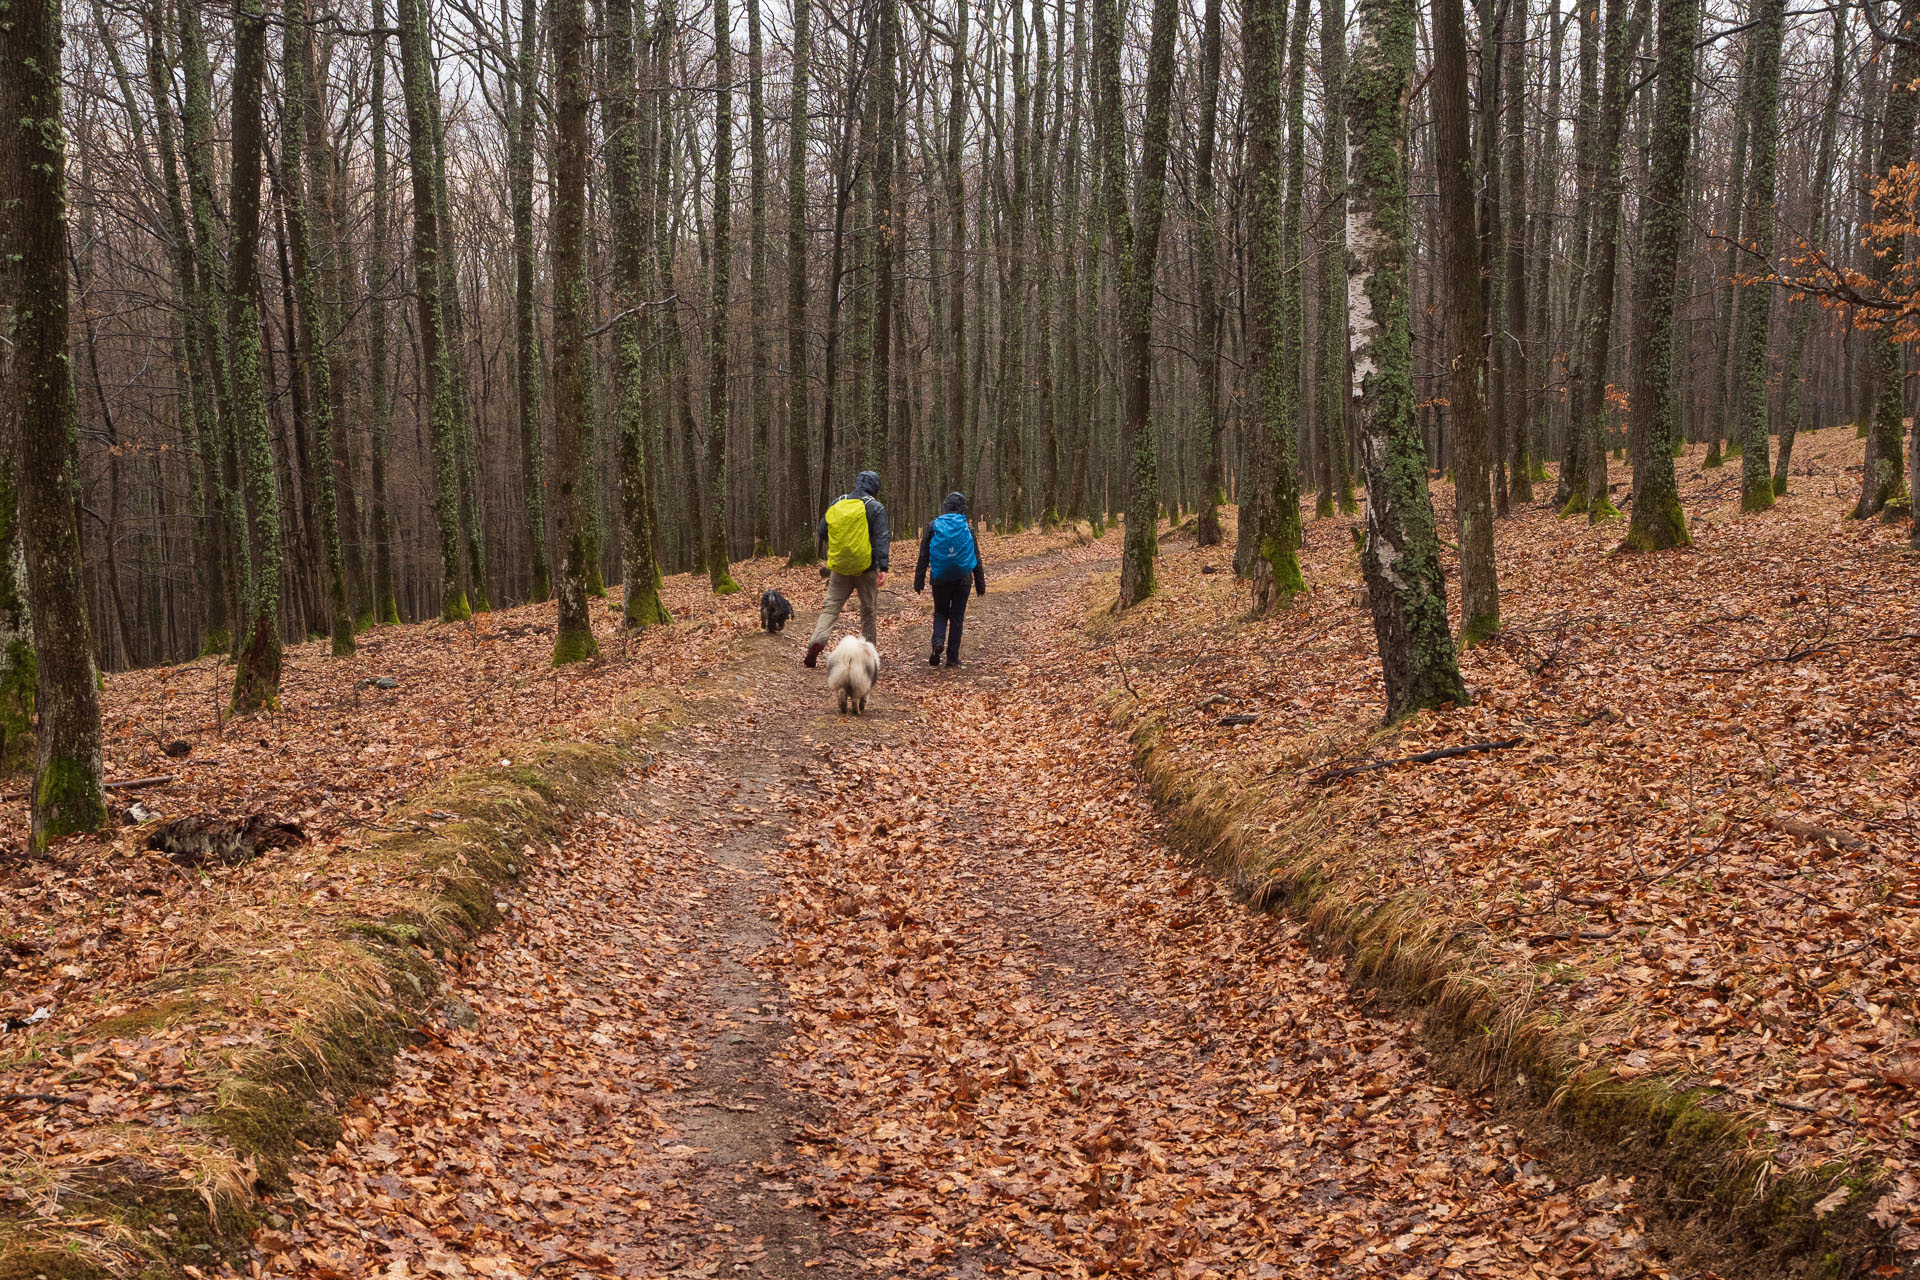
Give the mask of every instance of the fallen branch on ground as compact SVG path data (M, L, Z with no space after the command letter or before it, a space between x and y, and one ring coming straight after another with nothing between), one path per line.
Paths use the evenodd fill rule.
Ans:
M105 783L103 788L109 791L135 789L168 784L176 780L176 775L160 775ZM0 794L0 801L12 801L26 799L31 795L31 789Z
M1407 764L1429 763L1444 759L1475 753L1513 747L1526 740L1522 736L1504 740L1489 741L1433 750L1407 757L1371 762L1327 771L1314 778L1315 783L1324 783L1355 774Z

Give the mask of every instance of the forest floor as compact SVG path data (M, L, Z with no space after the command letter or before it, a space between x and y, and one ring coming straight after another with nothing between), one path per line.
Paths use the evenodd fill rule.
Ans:
M1907 523L1850 522L1864 447L1849 427L1800 435L1789 496L1759 517L1738 513L1739 459L1709 470L1697 445L1677 464L1694 547L1651 556L1616 553L1625 523L1556 518L1551 481L1496 526L1503 629L1461 659L1472 702L1380 731L1381 679L1348 518L1309 520L1303 566L1310 591L1273 616L1253 619L1225 548L1196 548L1190 532L1162 537L1158 595L1117 620L1105 612L1110 583L1088 597L1099 662L1156 776L1255 835L1229 872L1248 885L1306 897L1322 921L1348 913L1418 969L1444 950L1448 994L1489 994L1504 1023L1490 1036L1538 1032L1610 1085L1643 1080L1722 1119L1764 1170L1740 1195L1758 1204L1787 1176L1801 1176L1800 1218L1853 1214L1861 1232L1885 1232L1910 1268L1920 1248L1920 597ZM1435 483L1443 537L1453 529L1450 485ZM1406 758L1474 744L1491 747L1422 763Z
M739 659L685 690L685 721L660 743L655 768L606 800L523 886L512 927L487 937L452 992L479 1020L403 1055L392 1083L351 1112L344 1140L298 1179L299 1225L265 1234L267 1272L317 1275L956 1276L1431 1274L1632 1276L1673 1274L1648 1238L1632 1184L1603 1177L1568 1183L1500 1117L1433 1077L1416 1023L1369 1004L1292 924L1248 913L1164 846L1126 745L1081 704L1033 695L1078 621L1078 586L1112 563L1110 542L1014 562L990 555L990 595L974 602L960 671L927 667L923 612L897 587L885 597L883 676L868 716L832 715L819 673L799 666L806 630L747 640Z
M1378 681L1346 520L1309 521L1308 595L1274 618L1251 619L1221 550L1163 537L1160 596L1115 622L1105 614L1118 538L1036 533L986 541L990 595L973 603L962 670L925 666L925 611L898 570L883 598L883 675L868 717L832 716L820 673L798 666L818 579L762 561L738 568L746 592L718 603L685 578L669 584L676 626L603 639L601 663L550 673L547 610L505 610L464 626L381 628L349 662L293 648L282 714L222 722L223 668L212 661L109 679L109 777L174 774L140 799L158 815L265 810L303 824L313 842L242 867L188 872L138 846L144 826L61 845L50 862L0 854L0 1018L48 1017L0 1033L0 1223L41 1220L113 1253L80 1175L127 1156L196 1183L209 1205L257 1172L208 1136L225 1061L274 1041L330 928L410 901L369 847L399 801L459 772L527 758L529 736L646 744L501 900L506 922L444 967L446 985L383 1086L336 1102L346 1121L274 1183L242 1274L336 1276L1752 1275L1681 1249L1638 1183L1470 1092L1413 1013L1361 985L1290 920L1251 913L1165 843L1127 731L1150 721L1164 759L1316 823L1313 863L1485 941L1476 957L1496 979L1524 973L1538 1003L1620 1076L1675 1077L1769 1114L1755 1129L1787 1165L1875 1159L1875 1220L1896 1233L1915 1228L1915 691L1913 566L1891 528L1840 522L1851 433L1802 436L1796 494L1767 518L1731 514L1736 474L1682 469L1695 550L1633 560L1606 554L1619 533L1529 508L1500 524L1507 632L1463 662L1476 702L1377 736ZM1513 748L1315 782L1328 768L1519 735ZM777 582L801 610L782 637L755 633L754 597ZM19 804L0 806L0 846L18 840Z

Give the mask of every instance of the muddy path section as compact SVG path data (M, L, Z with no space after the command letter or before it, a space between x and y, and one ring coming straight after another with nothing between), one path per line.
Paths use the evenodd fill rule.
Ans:
M820 1102L825 1120L806 1130L806 1154L831 1224L902 1275L956 1275L968 1250L1017 1276L1712 1276L1664 1257L1650 1239L1631 1181L1559 1182L1519 1132L1436 1074L1415 1022L1375 1007L1290 923L1252 915L1166 849L1125 747L1102 727L1097 708L1052 697L1047 673L1085 656L1068 638L1080 622L1081 586L1106 565L1027 565L969 613L967 679L900 681L894 696L918 706L923 735L906 749L823 760L804 832L785 850L781 946L762 953L789 995L793 1082Z

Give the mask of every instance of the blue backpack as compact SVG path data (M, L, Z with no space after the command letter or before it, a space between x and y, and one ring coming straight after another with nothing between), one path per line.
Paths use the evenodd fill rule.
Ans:
M964 513L951 512L937 516L932 525L929 554L931 580L935 582L949 581L970 575L978 565L976 547Z

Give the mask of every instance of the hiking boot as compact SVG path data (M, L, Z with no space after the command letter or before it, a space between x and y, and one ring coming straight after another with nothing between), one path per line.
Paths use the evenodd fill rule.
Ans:
M933 667L938 667L941 663L944 647L940 645L932 645L929 661L929 665Z
M809 668L815 668L820 654L826 646L823 642L811 642L807 648L804 659L804 665Z
M958 656L950 655L946 658L945 665L948 669L958 668L963 665L957 657Z

